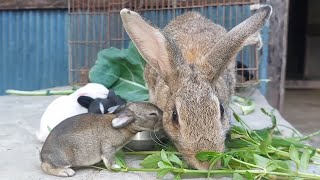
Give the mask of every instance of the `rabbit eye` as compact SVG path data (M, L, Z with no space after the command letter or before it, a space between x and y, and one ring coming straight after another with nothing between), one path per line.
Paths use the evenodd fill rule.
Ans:
M149 116L157 116L157 113L150 113Z
M224 108L221 104L220 102L220 107L221 119L223 117L224 113Z
M172 120L175 124L179 124L178 119L178 114L176 108L174 108L173 111L172 116Z

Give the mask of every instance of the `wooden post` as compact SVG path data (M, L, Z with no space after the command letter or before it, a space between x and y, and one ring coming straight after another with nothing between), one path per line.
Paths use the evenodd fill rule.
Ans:
M265 3L271 5L273 8L273 13L270 19L269 47L268 58L268 78L272 81L268 83L267 97L266 95L268 101L273 107L277 108L281 112L284 99L285 85L285 81L287 45L288 20L289 6L289 0L266 0Z

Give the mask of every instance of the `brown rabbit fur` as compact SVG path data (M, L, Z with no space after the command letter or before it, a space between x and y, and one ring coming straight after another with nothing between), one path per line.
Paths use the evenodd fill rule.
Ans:
M114 112L116 114L96 114L86 113L71 117L59 124L51 131L42 148L40 153L42 165L41 166L43 170L49 174L59 176L74 176L75 172L69 167L75 167L88 166L97 163L102 159L106 167L109 169L117 166L114 160L115 153L120 149L138 132L147 130L151 131L161 127L162 111L153 104L145 102L134 102L121 107Z
M200 169L208 169L208 163L204 163L197 160L194 156L200 151L212 151L223 152L225 148L224 143L226 132L229 128L230 111L228 105L233 94L235 85L235 58L237 54L244 46L248 44L248 39L259 31L268 19L271 13L271 6L263 6L256 13L240 24L228 32L220 25L215 24L198 13L194 12L189 12L182 15L173 20L162 30L157 28L146 21L138 14L130 10L124 9L120 12L124 27L141 54L148 63L145 68L145 78L149 89L150 97L150 101L156 104L163 112L163 125L164 129L186 161L195 168ZM224 107L224 114L222 109L219 107Z

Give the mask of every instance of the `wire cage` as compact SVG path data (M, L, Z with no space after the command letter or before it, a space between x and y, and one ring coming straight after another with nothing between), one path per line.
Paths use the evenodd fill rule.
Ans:
M68 0L69 26L69 80L70 84L82 85L89 82L88 76L90 68L93 66L97 58L97 54L100 50L111 47L122 48L127 48L130 40L123 27L119 12L125 7L138 12L160 28L164 28L172 19L188 11L197 11L214 22L223 26L228 30L237 25L251 15L250 5L259 3L259 0ZM242 78L237 78L237 87L243 87L254 86L258 84L258 74L259 68L258 61L259 57L256 45L252 45L245 48L238 54L237 59L238 63L237 70L237 75Z

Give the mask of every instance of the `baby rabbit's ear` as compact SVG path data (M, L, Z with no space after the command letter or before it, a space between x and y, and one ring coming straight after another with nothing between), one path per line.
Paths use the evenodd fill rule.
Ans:
M166 46L166 39L159 29L154 27L143 19L139 14L133 11L126 9L122 9L120 12L124 27L129 35L133 42L136 46L139 52L148 63L161 75L165 75L170 73L171 67L169 58Z
M94 101L94 99L88 96L79 96L79 98L77 100L78 103L82 106L86 108L88 108L90 104Z
M269 18L272 12L271 6L262 6L257 12L247 19L232 29L223 36L214 46L212 50L207 53L205 58L202 59L205 59L196 65L199 65L201 70L210 80L214 80L218 78L228 65L230 61L234 60L234 58L237 54L243 47L245 43L248 38L256 33L260 30Z
M108 113L113 113L121 106L119 105L115 106L113 106L109 108L108 109Z
M120 115L120 116L112 120L112 126L115 128L120 128L124 127L132 122L135 119L131 116L125 115Z
M107 98L109 99L110 98L114 98L116 95L114 91L110 89L108 93L108 94Z

